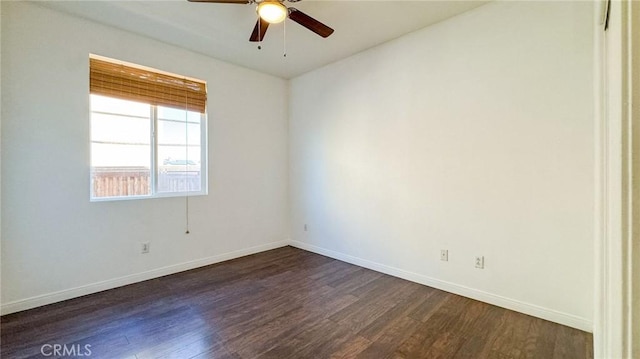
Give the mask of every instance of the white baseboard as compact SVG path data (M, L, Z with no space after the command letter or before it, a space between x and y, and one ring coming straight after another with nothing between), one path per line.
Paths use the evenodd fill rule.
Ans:
M529 315L578 329L593 333L593 321L584 318L528 303L457 284L433 278L412 272L378 263L297 241L291 241L289 245L302 249L366 268L428 286L473 299Z
M584 318L497 295L479 290L400 269L297 241L284 240L218 255L156 269L144 272L37 296L2 304L0 308L0 313L4 315L66 300L122 286L188 270L289 245L383 273L425 285L533 316L578 329L589 332L593 332L593 322Z
M89 284L78 287L45 294L11 302L3 303L0 307L0 313L3 315L25 310L70 299L118 287L164 276L236 258L290 245L290 241L284 240L230 252L214 256L168 266L126 276Z

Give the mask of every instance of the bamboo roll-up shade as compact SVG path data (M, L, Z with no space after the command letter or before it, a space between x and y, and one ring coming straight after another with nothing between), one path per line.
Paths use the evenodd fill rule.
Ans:
M206 102L207 98L205 82L180 77L158 72L148 69L144 69L94 58L90 58L90 93L156 105L177 108L204 113L206 109Z

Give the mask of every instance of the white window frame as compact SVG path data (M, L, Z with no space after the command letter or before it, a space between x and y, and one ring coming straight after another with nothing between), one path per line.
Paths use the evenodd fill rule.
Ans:
M158 157L157 152L158 140L157 127L159 119L157 115L157 105L150 105L150 172L150 194L146 195L119 196L105 197L93 197L93 181L91 171L89 178L90 202L97 202L146 199L194 196L199 196L208 195L208 158L207 113L200 113L200 143L201 151L200 172L201 182L200 191L166 192L158 192ZM94 111L90 109L90 123L93 123L92 118ZM93 140L90 134L90 144ZM105 112L100 113L111 114Z

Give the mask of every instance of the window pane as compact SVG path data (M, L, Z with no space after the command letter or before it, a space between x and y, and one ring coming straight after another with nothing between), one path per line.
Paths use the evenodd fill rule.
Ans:
M91 134L93 142L123 143L132 144L150 144L150 118L129 117L118 115L110 115L94 113L91 120Z
M162 120L173 120L183 122L185 121L185 109L179 109L159 106L157 112L158 110L158 118ZM187 111L187 118L188 122L197 123L199 124L201 120L201 114L197 112Z
M182 122L158 120L158 143L161 145L200 145L200 124L194 124Z
M157 151L158 165L158 186L157 191L165 193L172 192L201 191L201 143L200 139L201 133L200 114L181 110L158 107L157 135L158 141Z
M149 117L150 105L148 104L131 101L96 95L91 95L91 112L102 112L114 114L122 114L130 116L134 116Z
M93 143L91 156L92 160L92 167L141 167L150 168L150 158L151 154L149 145L131 145L115 144Z
M92 198L120 197L125 196L142 196L151 194L151 178L150 174L151 160L151 122L150 115L152 106L133 102L92 95L91 100L92 109L91 120L91 160Z

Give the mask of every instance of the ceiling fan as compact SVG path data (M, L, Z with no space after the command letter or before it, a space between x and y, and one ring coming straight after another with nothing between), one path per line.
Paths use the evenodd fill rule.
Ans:
M191 2L210 3L241 4L255 4L259 17L254 28L249 40L253 42L258 42L262 41L269 25L284 21L287 17L297 23L305 27L323 38L330 36L334 31L333 29L293 7L287 7L283 4L285 0L187 0ZM297 2L301 0L287 0L290 2Z

